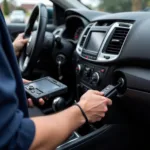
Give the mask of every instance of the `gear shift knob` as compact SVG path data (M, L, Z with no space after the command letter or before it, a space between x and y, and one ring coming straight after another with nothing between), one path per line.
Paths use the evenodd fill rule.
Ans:
M53 102L52 107L55 112L58 112L64 110L66 106L66 102L65 102L64 98L60 97L58 97L54 99Z

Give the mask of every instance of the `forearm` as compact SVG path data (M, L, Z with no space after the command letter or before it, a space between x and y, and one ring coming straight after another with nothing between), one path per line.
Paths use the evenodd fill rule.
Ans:
M32 145L30 149L31 150L49 149L50 150L56 149L56 147L65 141L70 135L70 134L86 122L82 115L78 107L74 106L70 108L60 113L50 116L34 118L32 119L35 124L36 130L36 134Z

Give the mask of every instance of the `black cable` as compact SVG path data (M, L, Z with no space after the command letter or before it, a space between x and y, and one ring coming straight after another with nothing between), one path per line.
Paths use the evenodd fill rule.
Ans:
M89 126L89 122L87 117L85 113L81 107L78 103L74 104L80 109L82 114L84 117L86 121L86 125L87 123Z

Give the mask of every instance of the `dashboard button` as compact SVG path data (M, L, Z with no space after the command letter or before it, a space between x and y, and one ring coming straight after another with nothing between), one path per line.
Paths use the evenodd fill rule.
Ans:
M83 70L83 66L84 65L78 64L76 68L76 74L79 75L82 71Z
M92 56L93 61L95 58L95 56Z
M104 56L105 59L110 59L110 56Z

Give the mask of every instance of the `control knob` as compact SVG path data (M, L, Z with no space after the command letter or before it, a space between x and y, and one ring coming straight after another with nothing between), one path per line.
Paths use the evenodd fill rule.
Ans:
M91 69L87 67L86 67L84 71L84 77L86 77L86 78L90 77L91 73Z
M94 85L97 85L99 83L100 79L100 74L98 72L94 72L91 79L91 83Z
M82 72L83 68L84 67L80 64L78 64L76 68L76 74L78 75Z

